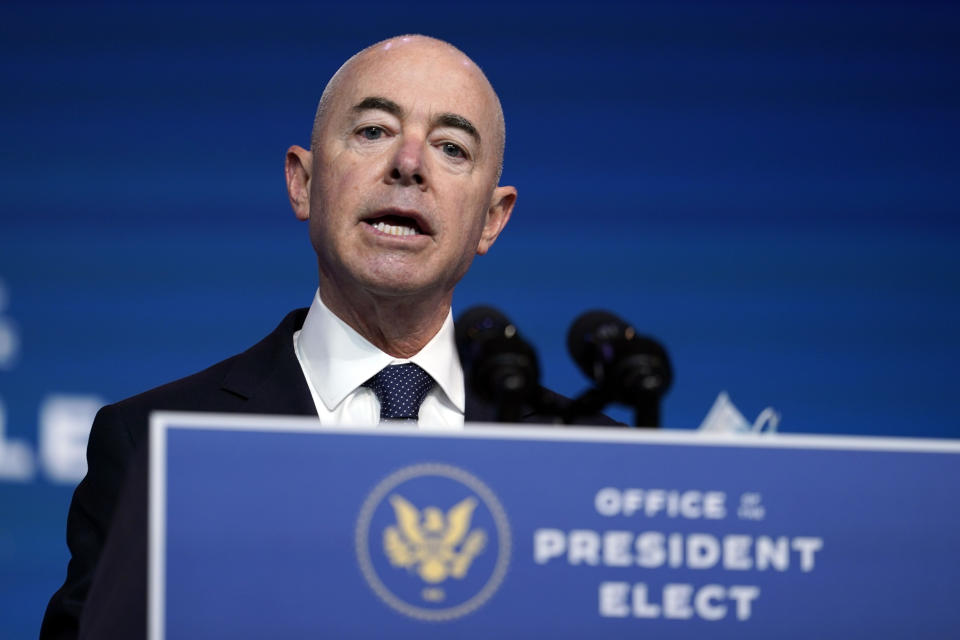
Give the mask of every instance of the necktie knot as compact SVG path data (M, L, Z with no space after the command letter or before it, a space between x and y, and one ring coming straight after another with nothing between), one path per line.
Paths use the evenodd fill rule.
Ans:
M432 377L418 365L411 363L396 365L389 365L365 382L363 386L371 388L379 399L381 410L380 421L395 420L417 421L421 403L435 383Z

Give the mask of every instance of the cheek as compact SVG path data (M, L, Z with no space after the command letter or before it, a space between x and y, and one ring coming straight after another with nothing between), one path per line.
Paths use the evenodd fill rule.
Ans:
M358 172L350 168L325 175L325 179L319 184L321 210L327 215L343 215L351 211L362 194L363 190Z

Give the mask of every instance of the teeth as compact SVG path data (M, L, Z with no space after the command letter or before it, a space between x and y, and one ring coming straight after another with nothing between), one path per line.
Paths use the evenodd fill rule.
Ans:
M388 235L401 236L406 236L417 235L417 231L412 227L397 225L390 225L381 221L374 224L373 227L377 230Z

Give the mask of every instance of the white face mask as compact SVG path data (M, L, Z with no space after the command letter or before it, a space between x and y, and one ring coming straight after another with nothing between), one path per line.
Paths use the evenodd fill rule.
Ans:
M768 407L763 410L752 424L748 422L741 412L734 405L725 391L721 391L711 408L699 427L699 431L714 433L748 433L775 432L780 422L780 415L772 407Z

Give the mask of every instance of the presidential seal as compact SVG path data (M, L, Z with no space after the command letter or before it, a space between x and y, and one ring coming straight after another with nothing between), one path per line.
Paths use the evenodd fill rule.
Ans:
M357 559L363 576L376 595L391 608L407 616L423 621L449 621L471 613L490 599L502 583L509 564L511 545L509 523L500 502L486 484L471 474L454 466L428 462L399 469L375 486L362 505L357 523L355 539Z

